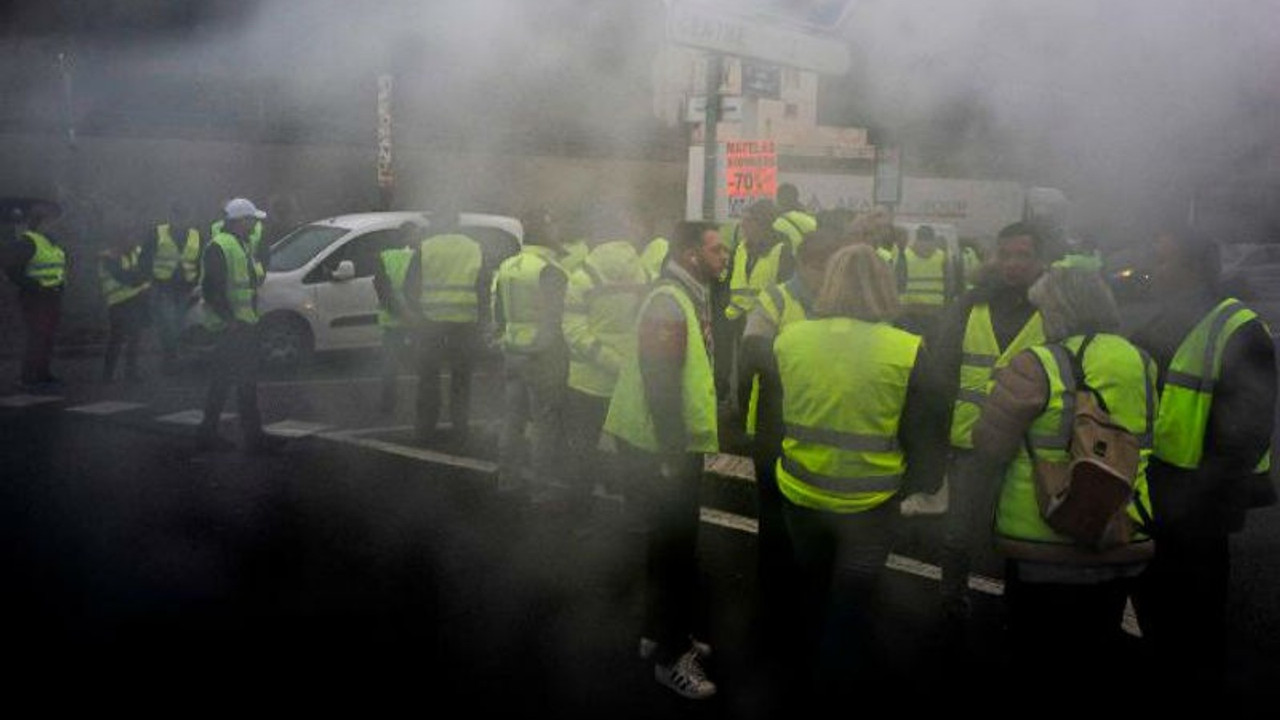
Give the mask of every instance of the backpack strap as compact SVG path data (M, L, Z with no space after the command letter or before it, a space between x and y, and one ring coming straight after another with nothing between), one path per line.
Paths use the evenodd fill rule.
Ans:
M1084 366L1084 358L1088 347L1096 337L1097 333L1090 333L1085 337L1077 351L1069 356L1071 367L1071 375L1075 383L1075 388L1068 388L1068 391L1077 390L1085 390L1093 396L1101 409L1109 414L1110 410L1101 394L1086 381Z

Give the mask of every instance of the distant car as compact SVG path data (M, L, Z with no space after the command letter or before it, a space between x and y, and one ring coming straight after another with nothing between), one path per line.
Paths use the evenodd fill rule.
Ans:
M257 294L263 359L268 365L279 367L297 365L315 352L378 347L382 336L377 325L378 303L372 280L381 252L399 244L398 229L406 222L420 224L425 238L430 228L429 212L375 212L337 216L303 225L272 245L266 276ZM460 230L480 243L484 251L485 267L491 269L520 250L524 231L518 219L498 215L461 213ZM198 325L204 311L199 302L188 317L188 325Z

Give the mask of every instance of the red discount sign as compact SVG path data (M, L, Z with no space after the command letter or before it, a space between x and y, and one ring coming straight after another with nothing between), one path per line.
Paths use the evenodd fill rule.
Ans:
M729 215L738 217L746 207L759 199L773 199L776 193L777 179L777 156L774 142L770 140L754 141L730 141L725 143L725 176Z

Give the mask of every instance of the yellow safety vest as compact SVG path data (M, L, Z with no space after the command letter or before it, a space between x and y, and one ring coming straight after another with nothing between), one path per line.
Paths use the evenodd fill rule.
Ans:
M908 248L903 255L904 261L896 266L898 277L901 302L905 308L931 312L938 312L946 302L946 272L947 256L944 250L938 249L928 258L920 257L913 248Z
M139 295L146 291L150 286L150 282L143 282L137 285L126 285L120 282L112 275L107 267L107 263L118 262L123 270L128 271L136 270L140 261L140 249L136 246L125 254L117 257L103 254L99 259L98 272L102 295L109 307L122 303Z
M227 233L217 234L205 249L206 254L216 247L223 255L226 267L226 293L234 318L244 323L255 324L259 321L256 309L256 288L258 284L253 266L245 249L236 237ZM227 323L213 310L205 308L203 325L212 332L218 332L226 329Z
M1212 404L1214 383L1219 379L1226 346L1236 331L1252 320L1261 322L1256 313L1232 297L1222 301L1200 321L1180 344L1166 372L1155 432L1155 455L1162 461L1182 469L1197 469L1201 463ZM1269 471L1271 452L1267 450L1254 472L1261 473Z
M790 240L793 250L798 250L805 237L817 229L817 221L812 215L800 210L791 210L781 214L774 220L773 229L782 233Z
M580 268L570 276L562 325L570 353L568 385L575 390L598 397L611 397L624 358L630 354L635 338L634 322L639 305L648 290L649 276L631 242L621 240L602 243L593 248Z
M483 259L482 247L473 239L458 232L427 237L420 245L421 265L420 269L421 285L420 303L424 317L432 322L473 323L479 320L479 303L477 284Z
M647 244L640 257L643 265L650 277L656 280L660 274L668 254L670 245L668 239L661 237L656 237Z
M403 305L406 301L404 295L405 281L413 254L412 250L408 248L391 248L382 251L379 256L384 272L388 279L390 293ZM386 307L380 307L378 313L378 325L385 329L396 329L404 326L401 318L392 315Z
M558 259L559 264L567 273L571 273L578 269L586 259L590 251L588 244L584 239L577 239L563 244L561 248L561 253Z
M759 294L779 282L778 274L783 250L789 246L780 241L770 248L764 255L757 258L748 272L748 252L746 243L740 244L735 252L730 279L731 303L726 307L725 314L728 319L735 320L749 312L755 305Z
M981 303L973 306L967 321L963 340L958 392L954 406L950 432L950 443L954 448L969 449L973 447L971 433L993 384L992 377L995 371L1006 366L1016 354L1031 347L1045 342L1042 320L1038 312L1034 313L1007 348L1001 351L991 321L989 304Z
M713 453L718 451L717 405L711 359L702 334L701 323L692 300L679 284L670 280L661 280L644 301L636 317L642 317L649 305L658 297L670 297L678 304L684 315L687 336L684 366L681 373L682 395L682 413L688 441L682 451L693 453ZM642 450L655 453L660 451L652 414L647 401L637 348L633 346L622 366L603 428L604 432Z
M900 488L907 461L897 439L909 381L918 353L921 339L884 323L872 323L840 316L799 322L779 336L774 347L783 394L784 439L777 469L779 488L788 501L803 507L839 513L854 513L869 510L889 500ZM831 373L832 358L857 358Z
M200 234L195 228L189 228L184 245L180 249L172 237L170 224L157 225L157 240L153 263L153 277L163 283L172 279L176 271L181 267L183 280L188 283L195 282L198 276L200 248Z
M757 310L764 313L774 324L779 335L785 328L809 318L809 309L797 297L802 294L798 275L785 283L771 287L764 294L760 295ZM758 423L758 410L760 386L758 376L753 378L752 389L749 399L745 425L746 435L754 437Z
M525 245L519 253L503 262L495 275L492 302L495 307L501 307L505 322L501 342L503 350L510 353L527 353L533 349L544 314L541 275L544 268L551 266L563 273L563 267L559 265L555 251L541 245Z
M1134 496L1151 515L1146 473L1151 453L1151 421L1155 416L1155 365L1147 356L1125 339L1116 335L1100 334L1087 347L1082 363L1087 383L1101 395L1112 421L1140 438L1139 470L1134 483ZM1067 463L1075 410L1075 383L1071 375L1070 354L1078 351L1083 337L1075 336L1060 344L1040 345L1029 349L1042 365L1049 383L1049 392L1045 408L1031 425L1027 440L1034 448L1038 460ZM1057 534L1043 521L1037 499L1031 458L1024 446L1008 467L1001 487L995 520L996 535L1010 540L1067 545L1077 544L1073 539ZM1127 511L1136 524L1144 519L1132 500ZM1136 532L1132 542L1146 542L1146 536Z
M66 274L66 256L65 251L42 234L35 231L27 231L22 234L34 244L34 251L26 266L25 271L26 276L39 284L42 288L59 288L65 284Z
M877 255L892 268L896 266L898 260L901 254L901 250L896 246L889 248L877 246L876 251Z
M265 270L258 257L263 235L264 226L261 220L256 220L250 232L248 253L252 260L255 267L255 282L261 284L265 277ZM211 237L215 237L222 232L225 224L225 220L217 220L211 226Z

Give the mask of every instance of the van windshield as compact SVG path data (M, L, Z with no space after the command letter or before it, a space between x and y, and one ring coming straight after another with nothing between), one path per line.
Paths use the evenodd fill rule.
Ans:
M322 250L347 233L349 229L322 225L308 225L297 229L272 246L267 269L272 272L289 272L302 267Z

